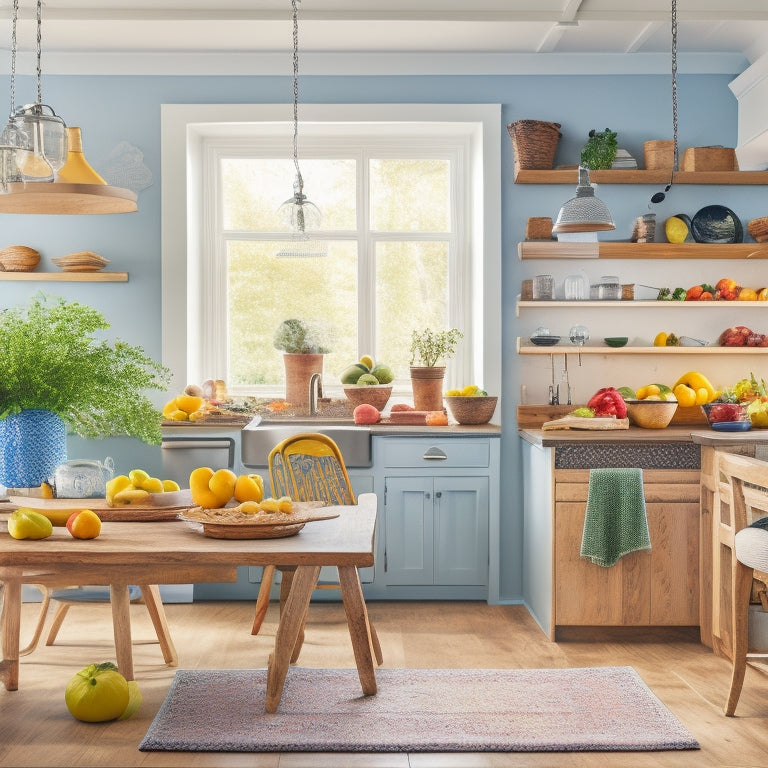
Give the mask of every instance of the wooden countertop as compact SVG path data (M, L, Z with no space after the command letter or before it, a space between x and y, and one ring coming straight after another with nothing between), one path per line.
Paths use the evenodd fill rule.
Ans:
M632 427L626 430L601 431L579 430L560 430L520 429L519 434L522 439L534 445L542 447L554 447L567 444L592 443L636 444L641 443L693 443L718 447L745 443L768 442L768 430L758 429L737 433L721 433L705 428L701 429L682 426L672 426L662 429L647 429Z

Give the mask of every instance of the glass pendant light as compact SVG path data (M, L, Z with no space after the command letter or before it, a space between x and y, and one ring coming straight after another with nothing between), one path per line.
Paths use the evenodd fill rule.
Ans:
M296 175L293 187L294 195L280 206L277 212L283 229L290 233L290 245L279 252L277 257L321 257L327 255L327 244L323 241L311 240L311 232L319 230L322 222L322 215L318 207L307 198L303 191L303 181L298 160L298 10L297 5L300 0L291 0L293 16L293 160L296 171Z
M66 162L68 144L66 123L57 115L51 107L42 103L41 33L42 23L42 0L37 0L37 25L36 48L37 70L37 102L18 108L15 113L13 122L21 133L25 135L32 152L27 155L19 166L24 181L53 181L56 173Z
M15 77L17 42L17 25L19 0L13 0L11 56L10 100L9 121L0 134L0 194L9 192L11 184L23 181L19 168L25 164L31 154L29 142L25 134L20 131L14 120L15 106Z

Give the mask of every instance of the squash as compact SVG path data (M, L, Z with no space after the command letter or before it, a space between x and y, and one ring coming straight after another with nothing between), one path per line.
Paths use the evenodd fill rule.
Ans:
M65 702L68 710L76 719L88 722L103 722L119 718L128 708L130 696L128 683L111 661L98 664L92 664L80 671L70 679L65 690Z

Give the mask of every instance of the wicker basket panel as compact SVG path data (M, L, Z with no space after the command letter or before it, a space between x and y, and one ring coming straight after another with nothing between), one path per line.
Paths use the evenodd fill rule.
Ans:
M552 122L532 120L520 120L508 125L508 131L513 143L515 172L524 169L552 169L555 153L558 141L562 134L560 132L561 124Z
M753 237L755 241L760 243L768 241L768 217L759 217L761 218L754 219L749 222L747 227L749 234Z
M40 255L38 251L26 246L13 245L0 250L0 264L4 271L32 271L36 268L40 261Z

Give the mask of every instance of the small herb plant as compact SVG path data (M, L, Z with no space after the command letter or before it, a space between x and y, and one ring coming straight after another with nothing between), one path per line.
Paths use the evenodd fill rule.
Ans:
M275 348L287 353L310 354L325 354L331 350L323 344L319 335L306 323L297 319L289 319L282 322L276 329L273 342Z
M463 337L463 333L456 328L446 331L434 331L427 329L420 332L414 330L412 334L410 366L435 367L440 360L447 360L455 355L456 346Z
M161 414L146 396L146 389L167 389L170 378L168 369L147 356L141 348L118 340L113 343L96 338L95 333L110 327L98 310L76 302L68 303L63 299L41 295L32 299L27 307L10 308L0 311L0 419L24 410L39 409L56 413L72 432L90 440L123 434L153 445L161 442Z
M587 167L591 170L606 169L610 169L616 157L617 151L617 133L607 128L602 132L597 132L593 129L588 133L589 138L581 153L581 165Z

